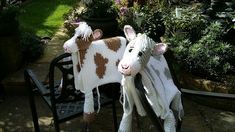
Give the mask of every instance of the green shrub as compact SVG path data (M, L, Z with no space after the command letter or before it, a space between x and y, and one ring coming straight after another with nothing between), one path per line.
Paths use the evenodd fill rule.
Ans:
M200 11L199 7L195 8L189 7L182 7L180 11L181 16L176 16L175 10L172 10L163 14L164 23L166 27L166 34L164 34L168 37L174 36L177 34L182 33L186 33L191 41L195 41L200 38L201 34L201 29L202 31L205 27L207 22L205 16L204 17Z
M82 16L89 18L105 18L112 17L116 18L117 14L117 12L115 8L114 7L114 1L112 0L96 0L92 1L82 0L82 2L85 6L85 10L82 12Z
M128 1L126 0L119 0L121 1L116 1L115 6L116 4L116 8L118 12L118 18L119 28L121 29L126 25L130 25L137 31L141 30L140 29L140 24L142 20L141 21L140 12L140 6L136 3L132 4L134 5L130 7L128 5Z
M210 79L217 80L222 80L225 75L229 72L235 72L234 70L234 66L233 66L230 61L235 59L235 46L225 42L221 39L223 34L222 30L223 30L221 23L217 22L212 22L207 28L203 30L202 35L202 36L199 40L194 43L189 40L186 36L182 37L175 36L168 39L168 41L173 45L171 45L178 62L182 64L185 69L193 73L203 77L205 76Z
M163 22L163 20L162 13L158 11L155 11L151 13L148 13L145 17L144 21L142 22L143 28L142 30L151 38L156 42L160 42L161 41L160 38L162 36L165 34L165 26Z
M139 5L138 3L134 3L133 6L129 7L128 6L128 2L124 0L120 0L122 1L116 2L116 5L119 12L118 23L119 21L119 26L121 29L125 26L123 25L130 25L135 28L136 31L139 32L143 32L145 33L155 41L158 42L160 41L160 37L164 35L165 31L165 27L163 21L163 19L161 11L157 10L154 9L152 5Z
M41 38L36 36L29 33L22 33L21 36L21 50L23 55L23 59L27 62L32 62L38 59L43 55L44 51L44 45L42 41L41 42Z

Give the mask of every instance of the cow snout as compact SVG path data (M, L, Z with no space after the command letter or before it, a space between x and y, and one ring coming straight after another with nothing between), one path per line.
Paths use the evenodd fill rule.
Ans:
M126 70L130 68L130 66L126 64L121 64L122 69L125 69Z
M120 72L122 72L120 73L126 76L130 76L131 74L131 66L127 64L119 64L119 69L118 67L119 71Z

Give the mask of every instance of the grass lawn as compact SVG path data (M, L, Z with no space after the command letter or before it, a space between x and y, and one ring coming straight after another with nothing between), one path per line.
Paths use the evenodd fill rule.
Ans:
M63 23L64 21L63 14L65 14L76 5L79 1L80 0L30 0L30 1L21 7L21 12L19 17L20 25L20 26L23 30L39 36L42 37L52 37L53 35Z

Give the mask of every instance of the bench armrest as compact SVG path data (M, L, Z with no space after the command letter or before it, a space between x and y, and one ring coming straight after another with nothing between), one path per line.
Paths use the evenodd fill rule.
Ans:
M24 75L26 83L28 83L28 85L34 86L37 88L35 89L39 91L41 95L45 95L50 93L48 89L43 85L41 81L40 82L34 72L30 69L27 69L24 71Z

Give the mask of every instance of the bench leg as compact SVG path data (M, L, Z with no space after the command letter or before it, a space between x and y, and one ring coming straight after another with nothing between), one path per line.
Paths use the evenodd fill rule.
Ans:
M39 132L40 130L39 128L38 117L36 109L35 100L34 96L33 87L31 85L29 76L27 72L23 73L26 75L24 76L27 89L28 89L29 101L31 111L34 125L35 132Z
M32 89L30 90L29 101L32 114L33 121L35 130L35 132L39 132L40 129L39 128L38 117L35 104L35 98L34 98Z
M56 132L60 132L59 122L58 124L58 122L54 120L54 124L55 130Z
M113 98L112 105L113 119L114 126L115 132L117 132L118 128L117 120L117 116L116 107L115 101Z

